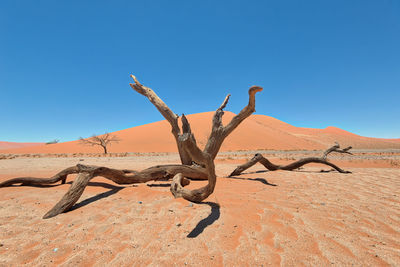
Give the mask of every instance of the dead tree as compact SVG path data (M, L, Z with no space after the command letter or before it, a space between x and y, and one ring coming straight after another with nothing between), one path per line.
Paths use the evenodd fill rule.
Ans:
M107 147L113 143L113 142L117 143L121 140L116 136L108 133L103 134L105 135L98 135L100 136L93 135L92 137L88 138L85 139L81 137L79 138L80 142L80 144L85 145L96 146L100 146L103 148L104 152L104 154L108 154Z
M227 104L229 99L229 94L225 99L221 105L216 111L212 120L212 130L207 143L203 151L197 146L195 138L191 130L190 124L184 114L181 116L182 126L182 130L178 124L179 116L172 112L166 104L157 96L153 90L140 84L132 74L135 83L130 85L134 90L148 98L171 125L181 159L182 165L163 165L151 167L142 171L126 170L127 169L120 170L99 166L77 165L66 169L49 178L21 177L8 180L0 183L0 187L10 186L15 184L26 185L40 185L53 184L57 182L65 183L68 175L73 174L78 174L68 191L56 205L49 211L45 214L43 218L50 218L69 210L76 203L91 179L100 176L108 179L118 184L127 184L144 183L150 181L168 180L173 179L170 189L175 198L180 197L193 202L201 202L213 193L216 183L216 178L214 160L224 140L241 122L252 114L255 110L255 93L262 91L262 87L256 86L252 86L249 90L249 100L248 105L225 126L222 123L223 110ZM208 184L198 189L190 190L183 188L191 182L187 179L193 179L208 180Z
M287 165L278 165L274 164L267 159L261 154L257 153L254 157L247 162L237 167L228 177L239 175L244 171L259 162L261 164L270 171L282 170L286 170L291 171L299 168L306 164L313 163L325 164L331 167L337 171L341 173L351 173L350 171L346 171L340 168L327 160L327 156L332 152L352 154L349 150L353 147L350 146L341 150L339 145L336 141L335 145L325 151L321 157L312 157L304 158L294 162Z

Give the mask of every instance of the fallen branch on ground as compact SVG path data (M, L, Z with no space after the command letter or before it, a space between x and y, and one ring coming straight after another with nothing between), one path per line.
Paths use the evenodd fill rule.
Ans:
M326 159L329 154L333 152L352 154L349 150L353 147L348 147L343 149L339 149L340 147L337 142L335 145L328 149L323 153L322 157L312 157L304 158L294 162L287 165L278 165L274 164L267 159L261 154L257 153L254 157L247 162L237 167L229 176L233 176L240 175L244 171L259 162L267 169L270 171L283 170L291 171L299 168L306 164L313 163L317 163L327 165L331 167L337 171L341 173L351 173L350 171L346 171L337 166Z

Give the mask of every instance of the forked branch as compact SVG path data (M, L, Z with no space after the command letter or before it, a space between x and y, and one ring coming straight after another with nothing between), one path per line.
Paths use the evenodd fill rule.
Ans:
M182 128L184 129L184 133L178 137L182 143L185 150L187 151L194 161L204 166L208 177L208 184L205 186L198 189L193 190L189 190L184 188L184 184L185 180L183 174L177 174L173 179L170 189L175 198L181 197L189 201L196 202L200 202L205 199L211 194L213 193L216 183L216 178L214 162L210 155L206 152L202 152L197 145L194 136L191 132L190 124L189 123L184 115L182 115Z
M216 178L214 160L224 139L246 118L252 114L255 110L255 94L263 89L257 86L251 87L249 91L249 104L237 115L232 120L226 127L222 126L222 120L223 110L226 106L229 100L229 95L226 97L221 105L216 111L213 118L213 125L211 135L203 152L197 145L189 123L186 117L182 114L182 133L178 123L178 116L172 112L166 104L156 95L152 89L144 86L132 75L135 84L129 84L135 91L147 97L150 101L159 111L170 124L172 128L172 132L176 140L182 164L185 165L164 165L151 167L142 171L126 170L121 170L98 166L82 165L78 165L68 168L49 178L23 177L16 178L0 183L0 187L10 186L15 184L28 185L38 185L53 184L60 181L64 184L69 174L78 174L78 176L73 182L70 188L60 201L49 211L45 214L43 218L50 218L68 210L77 202L90 180L97 176L101 176L110 180L118 184L129 184L142 183L150 181L165 180L173 179L171 186L171 192L176 197L182 197L187 200L194 202L200 202L213 193L216 183ZM82 139L82 142L92 145L101 145L105 147L112 141L118 141L105 134L106 140L99 140L96 135L90 139ZM193 190L183 188L191 182L186 178L203 180L208 179L208 184L201 188ZM188 166L193 162L200 164Z
M154 105L164 118L168 121L171 126L171 131L176 141L177 146L181 161L181 163L187 165L191 165L192 160L188 154L183 148L181 143L178 138L181 132L180 128L178 124L178 120L179 116L172 112L170 108L166 104L151 88L144 86L140 83L134 75L130 75L134 81L134 83L130 83L130 85L135 91L144 96Z
M352 155L353 155L349 150L353 147L349 146L343 149L340 149L340 147L339 143L335 142L335 145L325 151L322 157L324 159L326 159L328 155L332 152L342 153L346 153Z
M251 115L255 110L255 97L256 93L262 91L264 88L257 86L253 86L248 90L249 97L249 101L247 106L241 110L239 114L235 115L229 123L224 127L222 123L223 110L226 106L229 100L230 95L227 96L224 101L221 105L216 111L213 117L213 125L211 133L203 152L210 154L214 160L222 144L225 139L232 131L238 127L240 123Z

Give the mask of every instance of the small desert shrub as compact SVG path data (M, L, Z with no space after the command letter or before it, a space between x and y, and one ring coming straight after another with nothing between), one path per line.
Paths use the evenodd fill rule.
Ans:
M395 160L390 160L390 165L394 167L399 167L400 166L400 162Z

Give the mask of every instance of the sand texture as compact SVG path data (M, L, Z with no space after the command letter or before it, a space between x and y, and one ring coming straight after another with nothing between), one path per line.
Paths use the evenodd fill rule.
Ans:
M278 171L265 173L261 165L255 165L239 177L225 178L242 160L229 160L226 156L217 158L218 183L215 192L203 204L193 204L181 199L173 199L167 182L153 182L132 186L119 186L103 178L94 178L71 211L47 220L40 219L62 196L69 189L71 178L67 184L43 187L15 187L0 188L0 266L137 266L264 266L269 265L280 266L398 266L400 262L400 173L399 167L387 168L359 168L349 162L348 167L354 174L320 173L321 167L312 165L295 172ZM16 176L29 175L45 176L77 163L94 164L120 168L142 169L156 164L177 162L178 155L171 155L113 158L23 158L0 160L0 181ZM205 182L192 182L191 187L200 187Z

